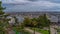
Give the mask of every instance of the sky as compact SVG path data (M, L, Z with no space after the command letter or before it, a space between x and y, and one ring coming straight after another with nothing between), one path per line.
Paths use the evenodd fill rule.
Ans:
M22 11L60 11L60 0L1 0L2 2L7 4L12 3L10 4L15 4L17 5L12 7L14 8L8 8L8 9L13 11L16 10L16 9ZM19 5L18 6L18 4L19 4ZM21 8L19 8L19 7L20 7ZM18 9L17 9L17 8L18 8Z

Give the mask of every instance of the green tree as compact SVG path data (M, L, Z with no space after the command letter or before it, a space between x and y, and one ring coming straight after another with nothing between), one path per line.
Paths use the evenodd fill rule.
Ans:
M36 18L33 18L32 21L32 25L34 29L34 34L35 34L35 27L37 27L38 23Z
M39 17L37 21L38 21L38 26L43 27L47 27L51 24L48 22L50 22L46 16L46 14L43 14L45 15L39 16Z
M31 23L31 19L27 17L28 18L24 18L24 25L27 26L32 26Z
M6 34L4 33L6 28L8 27L9 23L7 22L11 19L7 19L7 16L9 15L5 14L6 13L2 11L6 8L3 8L2 5L2 1L0 1L0 34Z
M41 16L39 16L39 17L37 21L38 21L38 26L42 26L39 28L48 27L49 29L49 34L50 34L50 19L49 21L46 15L47 14L45 14Z
M18 20L18 19L15 15L13 18L15 19L15 23L13 27L14 30L19 32L23 31L24 27L24 24L23 23L19 23Z
M48 26L49 28L50 22L47 17L45 13L44 15L44 19L45 25L43 26Z
M49 28L49 34L50 34L50 27L51 23L50 25L50 19L49 21L46 15L47 14L44 14L44 16L45 26Z
M31 21L33 23L31 23L33 27L37 27L38 24L37 19L38 18L32 18Z
M15 19L15 25L14 23L15 27L18 23L19 25L18 19L15 15L13 18Z

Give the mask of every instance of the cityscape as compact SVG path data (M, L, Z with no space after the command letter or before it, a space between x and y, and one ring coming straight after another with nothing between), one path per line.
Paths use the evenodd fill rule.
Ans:
M0 34L60 34L60 0L0 0Z

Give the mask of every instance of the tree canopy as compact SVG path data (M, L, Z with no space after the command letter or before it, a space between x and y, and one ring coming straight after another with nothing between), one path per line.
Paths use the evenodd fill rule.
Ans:
M8 15L4 13L6 12L3 12L3 10L6 9L2 7L2 1L0 1L0 31L1 31L0 34L4 34L2 33L1 32L7 32L5 30L9 25L8 21L10 20L8 19L7 18Z
M29 18L25 18L24 23L26 26L33 27L48 27L50 24L50 22L46 16L46 14L42 15L37 18L33 18L31 19Z

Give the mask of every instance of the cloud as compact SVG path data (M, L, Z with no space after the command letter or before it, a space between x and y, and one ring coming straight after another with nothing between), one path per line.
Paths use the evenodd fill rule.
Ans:
M49 1L55 3L60 3L60 0L39 0L42 1Z
M60 3L60 0L48 0L48 1L56 3Z
M54 3L60 3L60 0L1 0L5 3L19 3L24 2L22 3L28 2L32 2L43 1L48 1Z
M30 1L24 0L14 0L14 2L28 2Z
M40 1L38 0L29 0L27 1L32 1L32 2L36 1Z
M23 3L28 2L30 1L24 0L2 0L4 4L5 3Z
M35 7L40 6L38 7L42 6L50 8L53 7L60 7L60 4L56 3L53 3L48 1L39 1L35 2L31 2L32 7L33 6L37 6Z
M8 0L8 1L3 1L7 3L19 3L20 5L12 6L12 8L8 8L9 10L13 10L14 11L14 10L18 10L18 11L41 11L41 10L49 10L50 11L52 10L53 11L54 10L54 11L57 11L57 10L60 11L60 3L55 3L58 2L59 0L13 0L13 1L12 0ZM22 3L23 5L21 5ZM23 3L24 3L24 4ZM20 8L19 7L20 7ZM19 9L18 9L19 8Z

